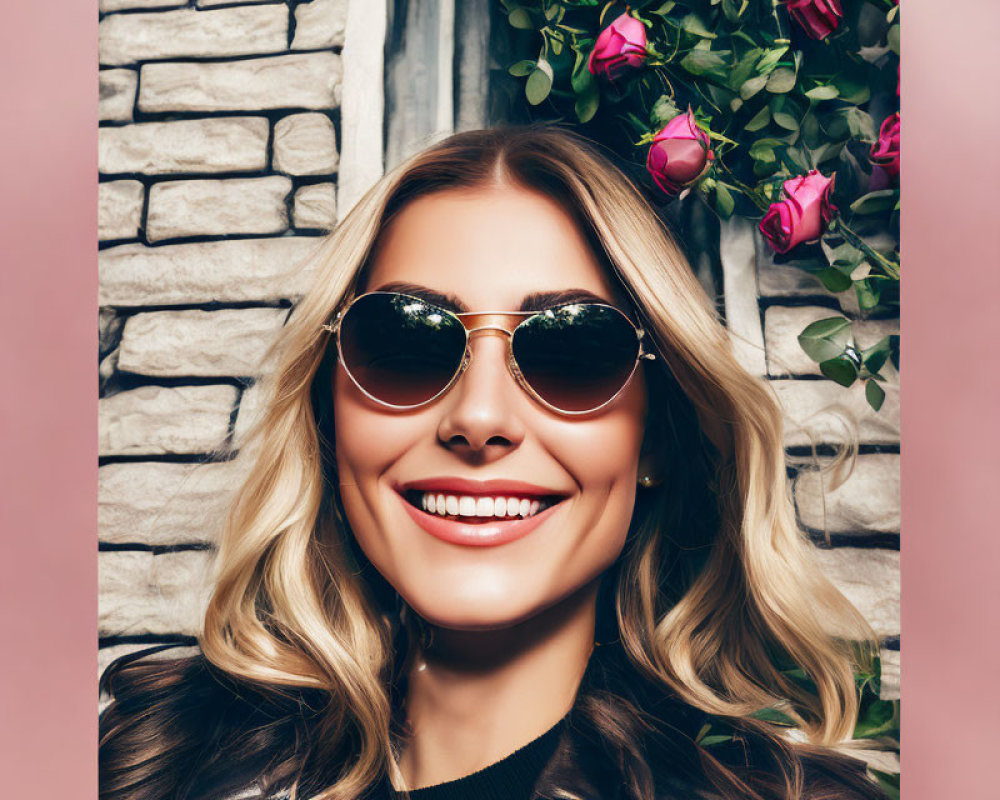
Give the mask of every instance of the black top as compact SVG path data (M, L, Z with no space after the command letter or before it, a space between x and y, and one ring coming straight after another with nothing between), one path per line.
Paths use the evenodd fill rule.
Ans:
M410 800L526 800L532 797L534 786L542 770L554 753L565 719L546 732L503 759L465 777L409 791ZM403 795L394 793L396 798Z

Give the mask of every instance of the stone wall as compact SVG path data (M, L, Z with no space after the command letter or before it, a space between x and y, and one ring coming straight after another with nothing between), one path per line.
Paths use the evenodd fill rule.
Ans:
M211 554L221 514L240 469L229 457L234 431L245 426L253 408L253 387L271 343L309 278L294 269L336 223L344 127L355 144L368 111L347 112L344 102L348 0L101 0L99 28L100 87L99 180L100 295L99 550L101 668L115 656L153 642L194 641L207 595ZM354 68L354 97L368 91L364 71ZM355 51L372 48L362 24ZM351 162L361 165L372 157L354 152Z
M487 123L484 91L469 92L475 75L497 72L481 43L467 41L472 25L455 22L456 37L439 26L407 41L398 33L427 2L351 3L346 0L100 0L100 273L100 662L149 643L193 640L199 626L216 526L240 467L228 459L234 435L246 426L256 400L253 385L271 341L309 277L293 270L346 210L383 170L383 127L391 133L385 160L391 161L423 140ZM800 525L815 542L821 567L868 618L884 642L884 696L898 696L899 640L899 397L891 390L880 413L870 410L858 385L846 390L822 378L795 338L811 320L841 311L857 316L802 272L773 264L751 224L733 220L722 229L717 263L701 271L721 274L720 299L740 359L752 373L768 378L786 412L789 480ZM845 421L856 423L861 443L855 471L846 483L831 491L830 478L816 470L848 436ZM457 61L440 54L423 83L399 79L414 62L424 63L430 40L461 53ZM383 47L387 10L396 12L392 36L400 36L400 49L387 54L389 102L383 113ZM898 328L898 320L866 321L859 334L872 341ZM458 17L476 12L488 19L485 1L459 7ZM422 87L436 87L435 101L421 104ZM402 125L422 108L419 124ZM456 86L450 98L441 87Z
M750 372L767 378L785 412L785 438L790 486L800 527L815 544L819 564L831 580L862 611L882 641L883 698L899 698L900 598L900 414L899 375L889 362L884 366L886 399L879 413L869 408L860 382L846 389L825 378L799 345L796 337L811 321L841 314L854 321L859 346L866 347L899 329L899 319L862 319L851 292L833 296L815 279L799 269L774 263L771 250L750 222L735 218L721 226L720 253L726 319L739 359ZM843 481L843 471L826 471L838 450L855 435L859 446L852 473Z

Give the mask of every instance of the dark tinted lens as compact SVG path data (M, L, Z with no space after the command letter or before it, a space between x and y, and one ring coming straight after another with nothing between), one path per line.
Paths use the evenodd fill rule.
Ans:
M610 399L623 387L636 362L639 346L635 329L622 314L610 307L584 304L572 304L545 311L525 321L514 333L512 344L515 359L526 380L543 399L560 410L577 412L595 409Z
M464 355L465 335L461 322L437 307L404 295L374 293L361 297L349 308L342 321L339 334L341 352L345 366L360 386L374 397L392 405L409 406L429 400L445 387L457 371Z

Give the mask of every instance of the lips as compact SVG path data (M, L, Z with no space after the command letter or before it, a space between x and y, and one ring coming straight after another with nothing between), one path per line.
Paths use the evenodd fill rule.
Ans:
M440 477L420 480L394 486L407 513L426 532L449 543L470 546L493 546L510 542L527 535L551 516L568 494L550 488L524 482L500 479L477 481L454 477ZM447 508L433 501L448 499ZM493 502L506 497L511 503Z

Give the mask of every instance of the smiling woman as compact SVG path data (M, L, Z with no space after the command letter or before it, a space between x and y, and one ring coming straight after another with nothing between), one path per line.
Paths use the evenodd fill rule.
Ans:
M745 373L731 354L727 334L673 241L627 179L585 142L557 128L515 128L458 134L407 161L380 181L333 234L318 257L318 280L287 324L265 414L246 449L255 463L229 515L199 655L189 659L127 658L113 664L103 679L114 700L102 716L102 798L316 797L333 798L792 798L880 797L861 764L824 748L850 735L857 706L852 669L869 661L874 637L863 619L811 564L786 496L780 410L762 382ZM799 744L751 715L775 708L798 723ZM790 681L779 664L800 666L808 681Z

